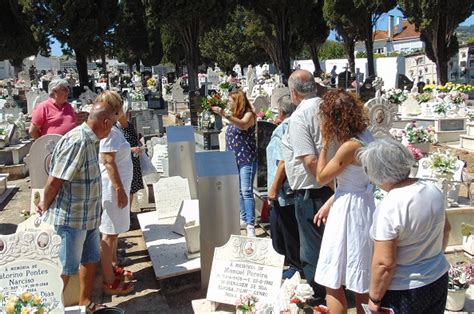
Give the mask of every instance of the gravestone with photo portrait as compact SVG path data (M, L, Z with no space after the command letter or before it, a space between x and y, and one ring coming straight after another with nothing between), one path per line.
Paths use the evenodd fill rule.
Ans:
M260 302L272 304L278 296L281 283L284 260L284 256L277 253L273 248L271 239L265 238L249 237L234 235L231 236L227 243L223 246L215 248L208 288L206 298L211 301L234 305L237 300L242 296L251 294L257 297Z
M44 135L35 140L31 147L29 152L28 165L30 176L32 189L42 189L46 183L49 173L50 162L52 157L52 154L57 143L61 139L61 135L53 134L47 134L49 135Z
M35 232L24 231L9 235L0 235L0 285L3 289L2 294L8 296L16 296L19 291L28 292L36 296L40 297L42 302L50 309L48 313L64 313L64 307L62 301L63 282L61 278L62 267L59 258L59 250L61 239L53 230L39 230Z

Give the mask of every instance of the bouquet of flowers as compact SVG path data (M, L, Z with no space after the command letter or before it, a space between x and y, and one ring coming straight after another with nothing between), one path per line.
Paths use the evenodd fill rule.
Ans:
M41 314L46 313L49 311L46 303L42 300L40 296L31 293L25 290L19 290L16 295L10 296L4 296L0 290L0 304L3 308L3 311L0 310L0 312L3 312L7 314L34 314L32 313Z
M131 94L131 100L137 102L141 101L145 101L145 97L143 93L141 92L132 91Z
M385 92L384 97L390 101L392 103L396 104L400 104L408 98L408 91L399 89L392 88L390 89L389 89Z
M428 84L424 86L424 91L429 92L434 92L432 91L441 92L449 92L453 90L459 91L461 92L468 93L474 91L474 86L473 86L469 84L461 84L450 82L448 82L444 85Z
M273 115L274 115L270 108L265 108L267 109L262 109L262 111L260 111L256 114L257 118L257 120L273 120Z
M434 113L441 114L446 114L448 111L448 106L443 102L439 102L434 105Z
M433 171L434 173L439 174L454 174L456 168L456 164L458 160L457 156L452 153L451 151L447 150L446 153L437 152L430 155L428 161L429 166Z
M467 263L459 262L453 265L450 265L450 268L448 272L449 279L448 280L448 289L453 290L460 290L467 289L470 284L474 284L474 265Z
M148 79L146 83L147 83L147 87L150 88L150 87L154 87L156 83L156 80L152 77Z
M468 99L469 98L468 95L462 92L455 90L453 90L448 93L446 98L444 99L447 101L452 103L456 105L464 104Z
M415 122L414 121L412 122L407 124L405 128L405 135L407 138L409 144L426 143L435 143L436 141L435 136L435 132L433 128L434 127L428 126L427 128L421 127L417 127Z
M201 106L203 111L211 111L211 107L216 106L221 107L219 108L225 109L227 104L219 93L213 93L212 95L207 97L203 97L202 100Z
M418 148L417 148L411 144L408 144L406 147L412 154L415 160L418 161L422 158L423 158L423 154L421 150Z
M433 99L433 96L429 93L428 93L424 92L426 93L417 94L415 97L419 104L423 103L428 102Z
M249 293L249 294L240 297L236 302L236 310L239 314L239 312L243 314L250 313L254 313L255 309L256 309L256 305L258 301L258 298L254 296L255 295Z
M290 300L291 303L296 305L299 309L301 309L306 312L307 311L311 313L313 312L313 310L311 306L306 302L310 300L311 300L314 293L314 291L310 285L306 283L301 283L297 285L296 284L295 290L294 288L293 294Z

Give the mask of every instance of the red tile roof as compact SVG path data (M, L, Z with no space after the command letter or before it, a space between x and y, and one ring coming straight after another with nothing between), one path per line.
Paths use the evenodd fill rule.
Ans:
M393 28L393 41L397 41L411 39L415 39L420 37L420 33L415 30L415 25L410 23L406 20L403 21L403 26L402 31L398 33L398 25ZM376 30L373 35L374 40L384 40L388 39L388 31L380 30Z

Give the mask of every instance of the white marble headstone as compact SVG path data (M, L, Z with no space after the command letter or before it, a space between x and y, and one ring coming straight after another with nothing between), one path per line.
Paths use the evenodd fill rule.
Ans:
M199 224L199 200L194 199L192 200L183 200L174 224L173 228L173 232L184 236L184 228L185 224L195 221L195 224Z
M421 107L413 94L409 94L407 99L401 104L401 112L402 116L415 116L421 114Z
M393 104L388 100L383 98L378 95L374 98L369 100L365 105L369 112L369 118L370 122L369 129L375 137L390 136L390 130L396 118L397 110L398 110L397 105Z
M97 94L93 92L86 86L84 87L85 91L79 96L79 98L81 102L81 106L85 106L86 104L93 103L95 99L97 96Z
M207 292L207 300L234 305L237 300L242 296L250 293L257 297L260 302L270 302L275 299L279 292L282 276L282 272L284 261L284 256L279 254L273 249L271 239L231 235L229 241L223 246L215 249L208 289Z
M45 135L35 140L31 147L29 152L28 165L30 176L32 189L42 189L46 183L49 173L49 168L53 150L57 143L62 136L54 134L48 134L50 135Z
M61 239L53 230L39 230L35 232L20 232L10 235L0 235L0 286L4 289L2 294L14 296L18 291L25 290L40 297L52 310L48 313L64 313L64 308L62 302L62 298L63 282L61 278L62 268L59 258L59 250Z
M286 95L290 95L290 93L289 88L282 84L278 84L277 86L273 88L271 95L271 102L270 106L272 111L274 112L278 112L278 101L282 96Z
M257 96L253 102L253 105L255 109L255 112L265 111L270 105L270 101L269 97L265 96Z
M178 214L182 201L191 199L190 191L188 183L188 179L177 176L166 178L161 178L158 182L153 184L155 201L158 218L160 219L176 217Z

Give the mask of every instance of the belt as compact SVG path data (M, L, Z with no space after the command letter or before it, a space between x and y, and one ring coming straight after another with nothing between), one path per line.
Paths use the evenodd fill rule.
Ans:
M304 196L305 199L315 199L325 197L332 194L333 193L332 189L326 186L316 189L304 189L296 190L295 192L297 195Z

